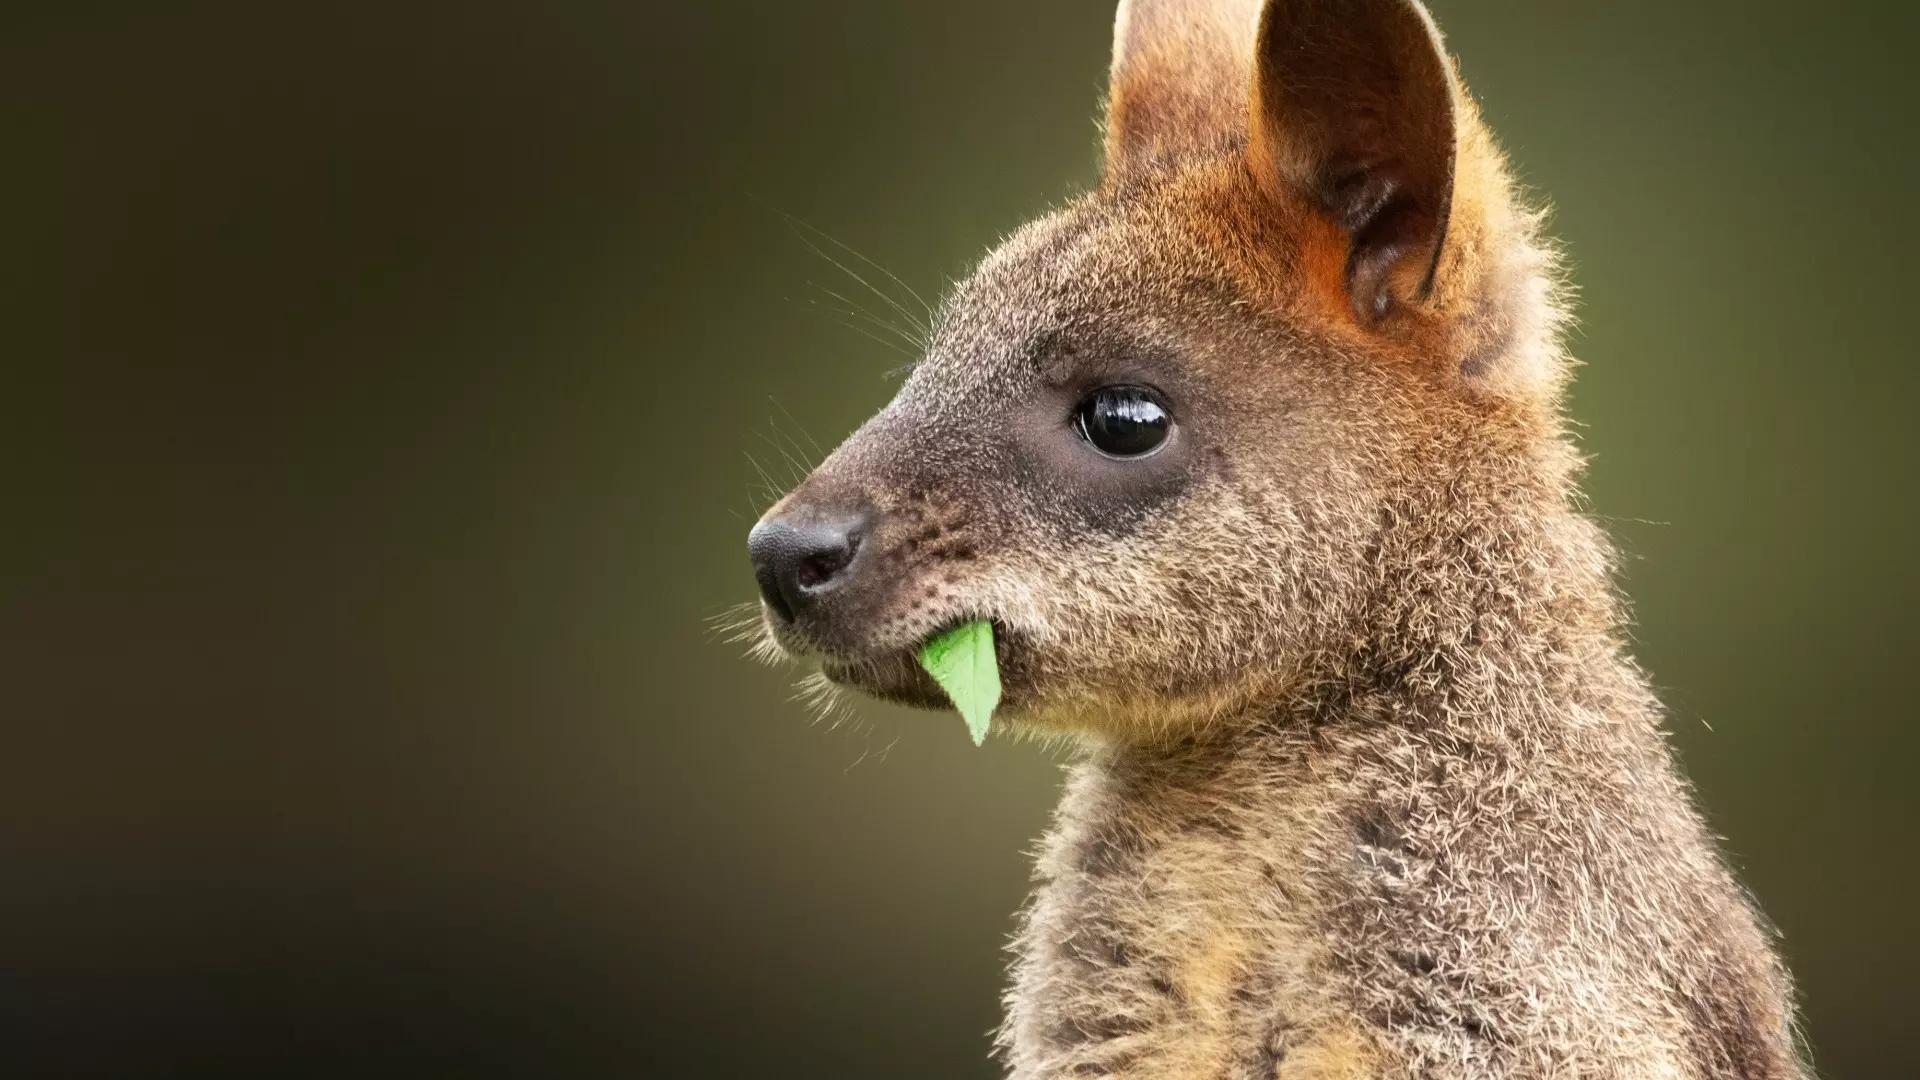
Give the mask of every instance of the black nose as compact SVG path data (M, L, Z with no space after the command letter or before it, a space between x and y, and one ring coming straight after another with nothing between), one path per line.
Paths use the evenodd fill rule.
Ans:
M857 554L865 533L866 519L863 515L799 524L778 520L764 520L754 527L749 536L749 551L763 599L783 620L790 621L807 611L818 599L840 583Z

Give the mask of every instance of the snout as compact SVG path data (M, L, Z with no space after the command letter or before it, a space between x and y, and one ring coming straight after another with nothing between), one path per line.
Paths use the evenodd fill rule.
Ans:
M831 595L845 588L861 569L863 545L870 532L871 514L861 511L809 515L806 519L771 516L757 524L749 534L749 553L761 595L774 616L785 624L810 621Z
M788 656L817 662L828 680L895 703L927 708L944 708L948 699L919 661L920 646L932 635L989 614L979 608L955 570L971 560L975 536L955 529L952 518L933 519L921 508L883 509L861 493L808 484L790 494L750 530L747 548L773 643ZM1019 666L1008 661L1016 636L997 618L995 624L1005 705L1019 696Z
M942 708L947 700L916 659L918 641L943 625L935 607L918 601L901 610L902 583L911 578L897 552L900 535L872 511L829 511L807 501L794 501L777 508L750 531L748 543L750 558L769 620L783 648L820 658L822 672L832 681L897 703L927 708Z

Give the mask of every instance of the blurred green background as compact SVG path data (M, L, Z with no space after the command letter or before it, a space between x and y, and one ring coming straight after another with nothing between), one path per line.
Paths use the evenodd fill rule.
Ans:
M1106 0L465 4L14 4L0 21L0 717L0 1056L31 1067L13 1074L985 1077L1005 941L1058 767L1032 746L969 747L959 720L867 706L837 730L811 724L785 673L749 665L704 620L753 595L743 537L762 500L751 453L785 481L780 445L831 444L890 396L901 357L808 306L854 285L806 249L781 216L795 214L935 293L1019 221L1091 184L1112 4ZM1824 1074L1845 1080L1911 1076L1915 783L1914 355L1916 106L1911 4L1436 1L1437 14L1527 183L1551 195L1583 296L1574 412L1593 461L1591 499L1629 552L1638 649L1672 705L1674 740L1745 877L1784 932Z

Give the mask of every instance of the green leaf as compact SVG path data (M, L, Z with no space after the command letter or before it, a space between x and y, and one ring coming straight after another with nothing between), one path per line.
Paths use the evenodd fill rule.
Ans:
M1002 692L991 624L983 619L965 624L927 641L920 651L919 662L943 689L965 720L975 745L982 744L987 733L991 717L1000 700Z

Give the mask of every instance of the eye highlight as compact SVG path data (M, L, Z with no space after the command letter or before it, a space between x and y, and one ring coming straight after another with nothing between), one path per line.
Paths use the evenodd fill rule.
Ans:
M1141 386L1112 386L1094 391L1077 406L1073 419L1074 427L1088 443L1101 453L1115 458L1138 458L1152 453L1163 445L1171 430L1171 416L1165 404L1155 391Z

